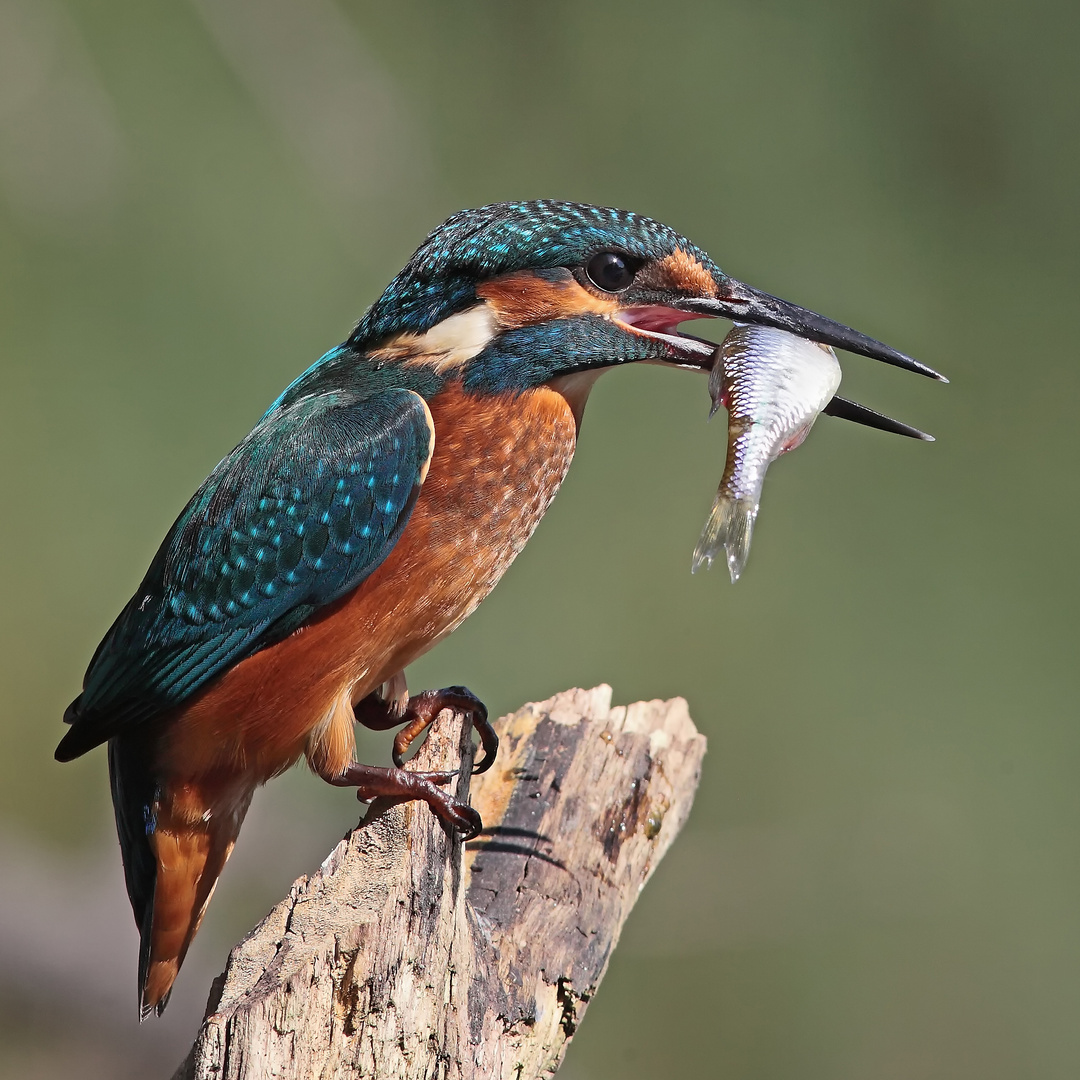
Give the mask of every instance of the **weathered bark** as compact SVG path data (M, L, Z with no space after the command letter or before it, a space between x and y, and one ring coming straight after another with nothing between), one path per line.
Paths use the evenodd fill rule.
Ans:
M174 1080L348 1077L530 1080L554 1074L597 986L636 897L689 814L705 748L682 699L611 708L609 687L573 691L525 707L495 724L503 743L492 771L471 779L467 771L473 755L470 733L459 717L442 714L413 764L422 769L462 768L457 795L471 798L485 820L485 833L462 848L423 804L373 805L365 821L341 842L314 876L301 878L255 930L232 951L225 973L216 981L198 1040Z

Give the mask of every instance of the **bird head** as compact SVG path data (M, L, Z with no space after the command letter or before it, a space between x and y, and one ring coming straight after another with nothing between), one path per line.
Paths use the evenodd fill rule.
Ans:
M325 376L362 361L368 378L375 369L433 389L450 378L460 379L467 393L517 392L559 377L642 361L708 370L712 365L716 346L677 329L691 319L722 317L743 323L760 323L940 379L936 373L906 355L832 320L746 285L725 274L705 252L665 224L627 211L567 202L542 200L494 204L454 214L428 237L360 321L348 341L317 364Z

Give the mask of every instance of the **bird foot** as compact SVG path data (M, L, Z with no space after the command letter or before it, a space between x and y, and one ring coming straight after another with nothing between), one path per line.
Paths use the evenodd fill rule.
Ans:
M403 764L405 754L418 736L426 730L442 710L447 709L468 717L479 737L483 753L482 759L473 766L473 774L485 772L494 763L499 743L498 736L488 720L488 712L485 704L464 686L453 686L448 688L428 690L409 696L403 709L396 709L377 694L370 694L354 707L354 715L358 722L378 731L400 724L406 725L395 736L392 754L394 764L400 768Z
M354 762L330 782L336 786L356 788L358 801L369 802L379 797L394 801L423 800L446 826L468 840L478 835L482 828L482 819L475 809L445 791L440 785L445 785L457 776L457 772L427 771L408 771L401 768L389 768L366 765Z

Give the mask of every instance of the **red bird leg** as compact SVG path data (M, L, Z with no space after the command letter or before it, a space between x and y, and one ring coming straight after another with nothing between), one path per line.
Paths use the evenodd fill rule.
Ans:
M333 786L356 787L358 800L369 802L379 797L396 801L423 800L442 822L467 840L477 836L483 827L481 817L475 809L451 795L437 785L449 783L457 774L453 772L418 771L413 772L402 769L371 766L353 762L339 776L327 779Z
M354 706L354 715L358 722L374 730L384 730L402 724L406 725L397 734L394 740L392 756L396 766L402 767L404 755L415 740L434 720L443 709L449 709L469 717L479 737L484 756L473 768L474 775L486 771L494 762L500 741L488 718L487 708L473 693L462 685L435 690L427 690L408 697L402 709L395 700L387 701L377 693L371 693Z

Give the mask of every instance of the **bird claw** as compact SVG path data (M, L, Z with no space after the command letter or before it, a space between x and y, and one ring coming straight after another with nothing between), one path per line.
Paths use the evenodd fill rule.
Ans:
M409 699L407 710L411 715L409 722L395 736L392 752L393 763L400 769L404 763L404 756L413 742L433 721L442 710L449 709L469 718L480 739L484 757L473 765L473 775L487 771L494 762L499 743L498 736L488 719L488 711L483 702L464 686L453 686L441 689L422 691Z
M473 807L445 791L439 785L446 784L458 777L460 771L406 771L404 775L415 779L415 794L411 797L422 799L443 824L455 832L461 834L463 840L468 840L478 835L484 825L479 814Z
M483 829L483 822L478 812L471 806L445 791L440 785L446 784L457 777L458 772L403 772L410 780L408 784L409 792L405 798L422 800L442 823L465 840L473 839Z
M483 752L483 758L478 762L474 762L472 774L476 775L486 772L495 762L499 745L499 737L487 718L486 707L482 718L473 717L473 728L478 734Z
M396 801L423 800L444 825L467 840L476 836L482 829L482 818L471 806L446 792L443 787L458 777L460 771L409 771L404 768L404 756L412 744L445 708L469 718L479 737L483 757L471 768L474 775L487 771L495 761L499 743L498 735L490 723L486 706L465 686L454 686L443 689L423 691L411 697L402 716L390 716L384 702L374 694L365 698L356 712L358 721L377 730L384 729L392 723L405 723L395 737L391 754L395 768L382 768L355 763L330 782L342 786L356 786L359 801L369 802L379 797Z
M399 768L385 768L354 763L332 781L337 786L355 786L358 801L369 802L381 798L396 801L420 800L425 802L443 824L466 840L476 837L483 827L479 813L466 803L445 791L442 786L459 777L458 771L410 771Z
M468 841L478 836L483 827L482 817L472 806L448 796L444 802L429 802L428 804L432 811L446 826L460 835L462 841Z

